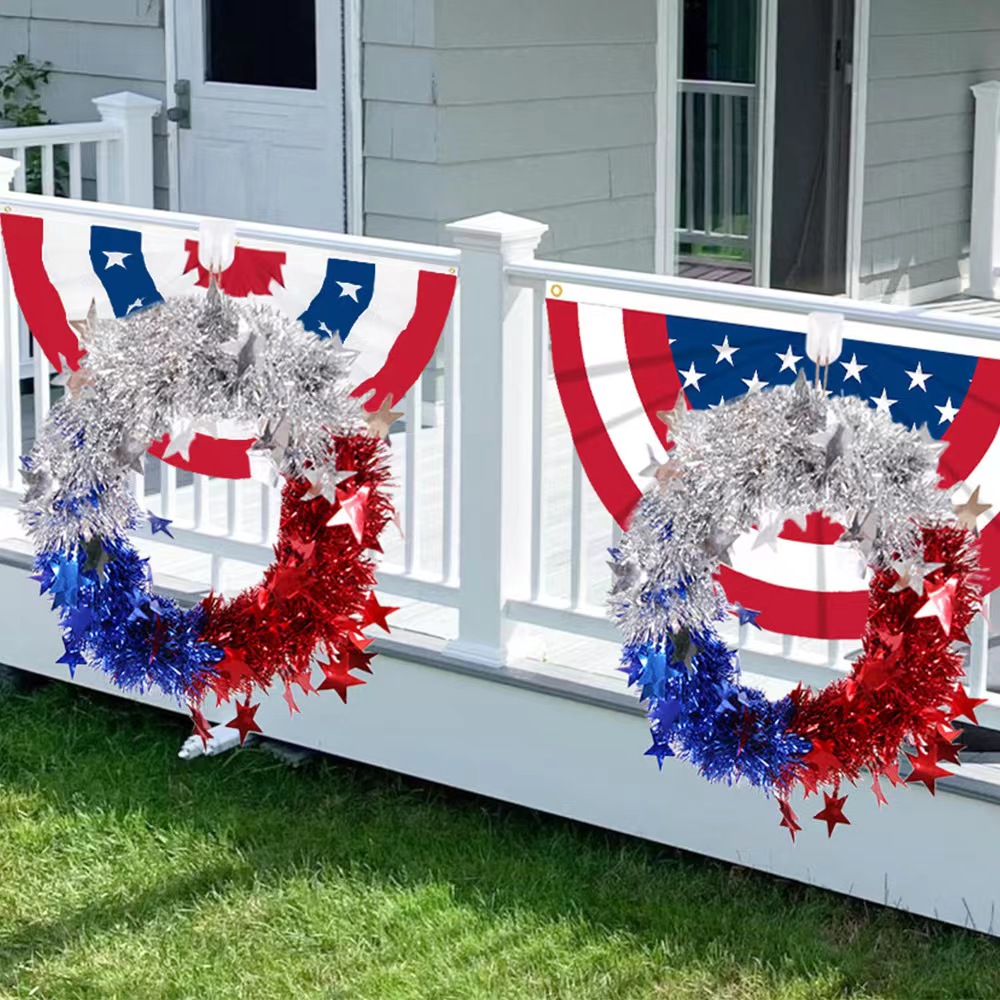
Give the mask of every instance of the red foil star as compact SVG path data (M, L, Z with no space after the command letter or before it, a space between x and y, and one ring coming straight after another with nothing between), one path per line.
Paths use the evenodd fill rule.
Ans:
M801 827L798 823L797 818L788 801L783 799L778 799L779 808L782 818L778 826L788 829L790 835L793 843L795 840L796 833L801 831Z
M987 702L986 698L977 699L970 697L963 685L957 684L951 694L949 705L949 715L951 719L963 716L969 719L973 724L978 725L978 721L975 712L976 708Z
M364 680L351 675L347 664L340 662L333 662L325 663L320 661L320 666L325 676L318 690L335 690L345 705L347 701L347 692L350 687L365 684Z
M390 630L386 619L387 615L399 609L395 607L380 605L373 591L369 595L365 606L361 624L361 628L376 624L389 634Z
M203 747L207 749L207 744L213 737L208 724L203 714L197 706L190 705L191 716L194 724L194 735L201 739L203 743Z
M881 787L878 773L873 774L871 789L880 807L885 804L887 804L887 800Z
M284 693L282 696L289 708L290 716L300 712L300 710L295 702L294 697L290 683L286 681Z
M370 491L368 486L363 486L350 493L337 489L337 496L339 503L339 509L326 524L331 527L345 525L350 527L358 544L362 544L366 520L366 509Z
M259 704L251 706L248 698L245 703L236 702L236 717L226 724L227 727L237 729L240 735L240 746L243 746L247 735L252 732L263 732L255 720L256 711L260 708Z
M848 796L836 797L824 792L825 808L815 815L813 819L825 821L828 826L828 837L831 837L835 826L839 824L850 825L850 821L843 815L843 806Z
M906 779L907 783L923 782L933 796L935 793L935 783L938 778L952 776L950 772L938 765L936 756L932 750L920 755L906 754L911 764L913 769Z
M957 577L952 577L939 587L927 587L927 603L914 613L914 618L937 617L945 634L950 635L953 617L953 609L959 581Z

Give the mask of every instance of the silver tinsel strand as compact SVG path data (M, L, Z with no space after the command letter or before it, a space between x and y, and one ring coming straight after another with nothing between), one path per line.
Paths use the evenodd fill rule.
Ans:
M323 341L295 321L260 303L222 297L213 285L205 296L176 298L123 319L99 320L92 309L83 338L85 370L71 376L71 390L53 409L34 446L24 474L29 487L19 513L38 550L74 552L81 541L94 537L122 537L141 514L128 486L128 475L151 442L169 433L182 453L196 432L232 437L258 437L250 458L258 473L270 463L270 476L310 477L316 491L332 493L338 479L331 436L362 433L366 428L359 402L349 396L348 373L355 354L344 349L337 335Z
M870 567L885 568L894 560L921 556L920 526L954 522L949 494L938 488L937 461L943 446L925 430L911 431L854 396L830 397L801 378L796 384L753 393L712 410L669 414L674 450L641 501L619 545L609 606L628 642L650 642L683 629L697 629L724 616L729 603L711 575L727 558L730 545L757 525L765 538L774 538L785 519L801 520L814 510L850 527L839 544L857 544ZM649 600L659 591L666 600Z

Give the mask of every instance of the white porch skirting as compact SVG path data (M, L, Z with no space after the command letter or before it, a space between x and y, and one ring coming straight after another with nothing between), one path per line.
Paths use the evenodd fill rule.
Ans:
M793 802L805 828L794 846L779 825L777 806L753 789L711 786L684 763L668 759L661 772L643 752L649 741L644 718L630 700L555 678L549 682L513 668L491 669L455 662L427 638L397 633L385 643L365 686L352 689L347 707L332 694L298 698L302 713L292 720L279 694L264 700L256 719L269 737L654 841L990 933L1000 933L995 903L1000 894L1000 872L991 855L1000 822L1000 796L987 779L992 768L972 765L968 776L940 784L936 798L919 786L889 791L890 805L880 810L867 786L852 790L845 810L853 825L839 828L828 841L824 825L809 818L822 807L816 800ZM67 681L56 618L24 569L23 556L0 556L0 623L5 661L12 666ZM101 674L82 667L75 683L94 690L111 691ZM136 700L177 711L179 707L151 694ZM231 712L205 711L214 722L225 722ZM177 767L217 767L210 758Z

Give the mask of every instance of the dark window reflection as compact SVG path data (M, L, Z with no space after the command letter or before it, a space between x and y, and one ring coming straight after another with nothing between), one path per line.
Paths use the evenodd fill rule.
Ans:
M315 90L317 76L316 29L316 0L206 0L206 76L209 81Z

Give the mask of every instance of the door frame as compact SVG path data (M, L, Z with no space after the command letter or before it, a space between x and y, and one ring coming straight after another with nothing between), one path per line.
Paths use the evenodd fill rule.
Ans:
M654 244L656 273L676 273L676 250L675 227L666 221L676 218L680 173L674 166L678 161L678 123L680 60L682 40L682 0L657 0L655 227ZM755 285L769 287L772 212L775 94L778 0L758 0L760 33L758 48L757 115L757 171L753 186L756 220L753 253ZM854 21L850 137L851 142L847 213L846 295L856 299L860 289L861 237L862 227L869 44L871 0L854 0Z
M846 293L849 298L859 299L861 266L867 121L871 4L871 0L854 0L854 42L853 47L850 139L851 144L848 186L848 199L846 281Z
M345 233L353 235L363 235L363 180L364 174L363 151L363 120L361 12L361 0L342 0L342 43L343 91L345 210ZM166 66L166 99L168 108L174 101L174 85L177 79L176 19L177 13L177 0L164 0L164 27ZM167 121L169 210L176 212L179 208L179 181L180 171L178 125Z

